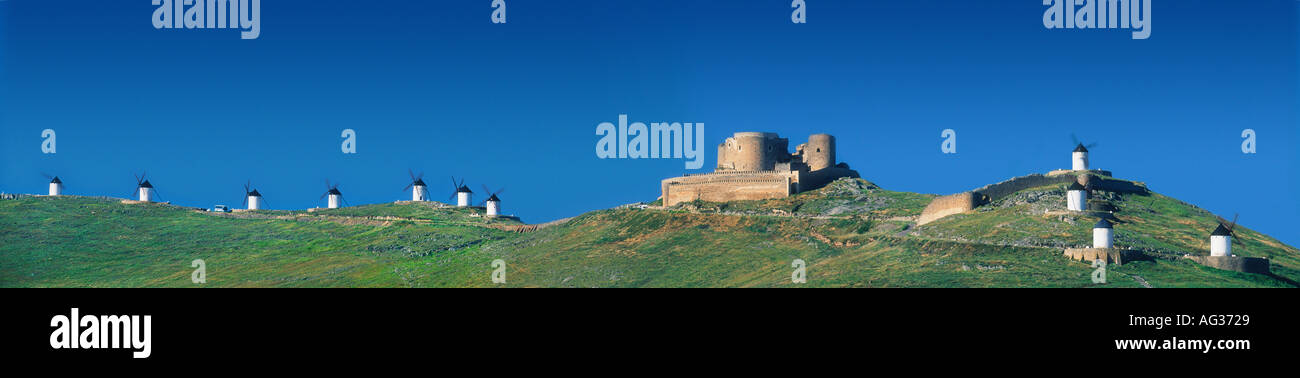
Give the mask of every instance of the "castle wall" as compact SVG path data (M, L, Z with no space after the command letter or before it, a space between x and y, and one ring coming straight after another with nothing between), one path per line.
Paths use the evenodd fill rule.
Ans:
M799 159L795 159L789 151L788 140L774 133L758 132L738 132L718 146L718 163L715 172L666 179L660 182L664 207L698 199L713 202L721 202L739 200L755 200L786 197L793 193L820 188L841 177L859 177L858 173L844 166L837 168L835 158L835 139L827 134L814 134L809 137L809 143L800 146Z
M1078 180L1074 175L1067 175L1047 176L1040 174L1033 174L1025 176L1017 177L1001 182L985 186L973 191L985 195L989 200L989 202L993 202L1020 191L1031 188L1052 185L1067 185Z
M918 220L917 224L922 225L947 216L961 213L972 210L984 202L980 194L973 192L964 192L960 193L938 197L931 201L923 211Z
M1052 185L1067 185L1073 182L1077 182L1092 190L1098 190L1123 193L1148 193L1149 191L1145 186L1128 181L1114 179L1109 177L1085 174L1052 174L1046 175L1033 174L1025 176L1017 177L999 183L993 184L974 190L987 196L990 202L998 200L1019 191L1036 187Z
M796 177L797 185L796 183L797 192L801 192L821 188L840 178L844 177L859 178L859 174L852 169L833 167L807 172L799 172Z
M1105 177L1083 175L1079 177L1082 184L1094 190L1098 190L1121 193L1133 193L1150 194L1149 190L1145 185L1138 183Z
M791 194L791 175L773 172L738 172L734 173L718 173L688 176L666 179L661 182L663 206L671 206L679 203L693 201L697 199L712 202L721 202L741 200L756 200L786 197Z
M1062 185L1077 182L1093 190L1098 190L1123 193L1149 193L1148 189L1142 184L1091 174L1076 174L1065 171L1053 171L1047 175L1033 174L1014 178L979 188L974 191L936 198L922 213L918 221L918 226L946 216L970 210L981 205L999 200L1020 191L1041 186ZM973 204L967 208L965 195L973 194Z

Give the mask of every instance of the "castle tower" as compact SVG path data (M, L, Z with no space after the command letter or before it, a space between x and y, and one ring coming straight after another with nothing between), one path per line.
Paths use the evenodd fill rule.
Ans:
M499 215L500 211L500 200L496 194L492 194L486 201L486 215L490 217L494 217Z
M846 177L858 178L858 173L844 164L837 165L835 153L835 138L826 134L814 134L809 137L809 142L799 145L795 154L789 151L789 140L774 133L758 132L738 132L727 138L719 145L716 170L710 174L676 177L660 181L661 196L664 206L671 206L685 202L697 200L717 202L764 199L785 197L795 193L820 188L839 178Z
M1076 181L1069 186L1067 190L1067 209L1073 211L1081 211L1086 210L1087 193L1085 187Z
M720 144L718 150L718 160L717 171L770 171L775 169L776 163L788 154L788 140L778 137L776 133L756 132L737 132Z
M1072 153L1072 170L1088 170L1088 150L1080 142Z
M1102 219L1096 223L1093 229L1093 248L1113 248L1113 231L1112 224L1105 219Z
M1211 251L1211 256L1232 256L1231 249L1231 232L1220 223L1217 228L1212 231L1210 239Z
M827 168L833 167L836 161L835 148L835 141L834 137L828 134L811 134L803 150L803 157L804 163L808 166L810 171L815 171Z
M60 179L56 176L50 181L49 186L49 192L48 192L50 196L58 196L62 194L63 185Z

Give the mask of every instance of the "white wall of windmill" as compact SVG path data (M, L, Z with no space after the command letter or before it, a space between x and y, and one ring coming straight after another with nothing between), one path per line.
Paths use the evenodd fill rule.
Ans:
M466 207L470 206L471 200L471 193L467 192L457 192L457 207Z
M1210 240L1211 248L1211 256L1232 256L1231 249L1231 237L1226 235L1212 235Z
M327 207L332 209L340 207L341 195L333 194L328 195L328 203Z
M413 185L412 188L412 201L427 201L427 187L423 185Z
M1093 228L1093 248L1113 248L1113 229L1107 228Z
M486 201L486 214L489 216L496 216L500 214L500 201Z
M1086 210L1087 199L1086 191L1082 190L1068 190L1067 209L1073 211L1081 211Z
M58 183L49 183L49 196L55 196L62 195L62 184Z
M1088 152L1072 152L1072 170L1088 170Z
M155 196L154 193L154 188L140 187L138 190L138 200L142 202L151 202Z
M248 204L247 206L248 210L258 210L262 208L262 198L259 196L253 196L249 195L251 196L247 196L247 200Z

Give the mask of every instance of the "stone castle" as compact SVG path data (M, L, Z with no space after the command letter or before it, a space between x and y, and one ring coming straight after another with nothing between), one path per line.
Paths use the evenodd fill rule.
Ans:
M716 202L778 198L801 192L819 188L841 177L859 178L859 174L844 163L836 163L835 138L827 134L814 134L809 136L807 143L798 146L793 154L789 153L788 139L779 137L776 133L756 132L738 132L718 146L717 165L715 171L711 173L689 175L666 179L661 182L661 197L664 207L696 200Z

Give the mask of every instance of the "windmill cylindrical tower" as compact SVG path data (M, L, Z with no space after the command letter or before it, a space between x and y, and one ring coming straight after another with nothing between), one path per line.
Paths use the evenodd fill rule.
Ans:
M1211 251L1211 256L1232 256L1231 249L1231 232L1221 224L1211 233L1210 241Z
M258 210L262 208L262 196L255 190L247 195L247 210Z
M1069 187L1067 193L1067 209L1073 211L1082 211L1086 209L1087 194L1085 187L1074 181Z
M1080 142L1072 153L1072 170L1088 170L1089 161L1088 160L1088 150Z
M155 195L154 189L152 185L146 180L138 186L138 200L142 202L151 202Z
M328 192L328 202L327 207L331 209L338 208L340 207L342 193L335 188L331 188Z
M62 194L63 186L62 182L58 177L54 177L49 184L49 190L48 192L50 196L58 196Z
M426 201L428 197L427 194L427 188L423 183L419 183L412 186L412 201Z
M457 207L466 207L470 206L471 200L471 196L472 192L465 186L460 186L456 192L457 198Z
M486 204L486 215L494 217L499 215L500 211L500 199L495 195L493 195L487 199Z
M1093 229L1093 248L1113 248L1113 231L1112 224L1105 219L1102 219L1096 223Z

